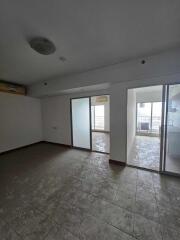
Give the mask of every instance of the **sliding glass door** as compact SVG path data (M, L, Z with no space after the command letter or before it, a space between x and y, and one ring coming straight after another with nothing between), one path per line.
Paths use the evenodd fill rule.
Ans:
M91 123L90 102L90 98L88 97L83 98L71 99L71 112L72 132L72 145L75 147L89 149L91 149Z
M171 85L167 86L166 109L165 119L166 119L165 127L165 131L164 138L165 136L164 145L164 164L163 169L165 172L169 172L173 173L180 174L180 84L175 84L177 85Z

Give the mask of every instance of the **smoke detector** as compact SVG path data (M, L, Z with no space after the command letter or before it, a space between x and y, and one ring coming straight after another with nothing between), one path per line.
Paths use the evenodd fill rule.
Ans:
M37 52L44 55L48 55L53 54L56 50L56 48L54 44L49 40L45 38L41 37L36 37L34 38L33 38L29 41L30 47L36 51Z

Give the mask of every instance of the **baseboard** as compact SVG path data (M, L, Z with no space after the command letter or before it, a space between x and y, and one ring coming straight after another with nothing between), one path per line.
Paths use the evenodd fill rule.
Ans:
M110 131L100 130L92 130L92 132L107 133L111 134L110 133Z
M126 163L124 162L115 160L109 159L109 163L112 164L114 164L122 166L126 166Z
M92 152L91 149L88 149L80 147L72 146L73 150L74 149L80 150L88 152Z
M11 152L21 149L33 146L34 145L39 144L45 141L39 141L31 144L30 144L15 148L2 152L0 154L1 155Z
M129 167L139 169L145 171L154 172L155 173L159 173L159 171L157 170L150 169L146 168L133 165L129 164L126 165Z
M70 148L72 148L72 146L67 144L58 143L47 141L43 141L41 142L46 143L60 146Z
M103 154L109 155L111 153L98 151L95 150L90 151L93 152Z

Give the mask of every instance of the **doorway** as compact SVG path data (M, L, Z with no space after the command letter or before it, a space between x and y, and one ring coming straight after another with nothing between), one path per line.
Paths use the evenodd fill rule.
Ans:
M151 170L159 171L160 161L160 140L161 136L162 106L162 98L163 86L154 86L152 87L148 87L129 89L128 88L127 120L127 161L128 165Z
M71 99L71 132L72 146L78 148L91 150L92 146L91 127L91 116L90 105L91 107L90 97L85 97L83 98L77 98Z
M91 125L92 145L92 150L95 151L105 153L109 153L110 151L110 96L108 95L104 95L100 96L92 96L91 99Z
M110 95L100 95L102 96L97 96L77 98L72 98L70 103L71 105L71 132L72 146L76 148L84 149L97 152L110 154Z
M157 171L173 175L177 175L180 176L180 84L168 84L170 85L148 87L128 89L127 100L127 161L128 165L140 168Z

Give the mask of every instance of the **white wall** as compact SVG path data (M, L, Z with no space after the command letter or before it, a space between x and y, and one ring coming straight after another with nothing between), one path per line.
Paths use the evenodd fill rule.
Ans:
M69 106L70 98L73 97L89 96L106 94L110 94L110 143L111 147L110 152L110 158L119 161L126 162L127 156L126 141L127 143L127 88L133 88L144 87L154 85L159 85L163 84L176 82L180 80L180 74L163 77L147 79L143 79L138 81L131 81L114 84L107 90L94 92L60 96L49 97L42 99L43 119L44 124L43 127L44 136L44 140L49 141L65 144L71 144L71 137L70 114L70 110Z
M38 142L42 140L42 124L41 107L40 100L38 99L25 96L17 95L6 93L0 93L0 152L6 151L27 145Z
M144 81L147 79L161 77L162 81L164 76L180 73L180 48L175 49L164 52L154 55L136 59L116 64L110 66L89 71L79 74L75 74L67 76L63 76L52 79L46 80L36 83L29 87L29 93L30 95L39 97L40 96L59 94L63 91L76 88L102 84L108 83L115 84L122 82L135 81L141 80ZM146 64L141 64L142 59L146 59ZM45 81L48 84L44 85Z
M111 111L110 116L110 127L111 131L110 138L111 145L110 158L114 160L126 162L127 156L126 141L127 143L127 89L130 88L144 87L148 86L165 84L170 83L180 82L180 49L177 49L145 58L147 62L143 66L140 62L141 59L137 59L112 66L80 74L52 79L48 81L42 81L42 82L32 85L29 89L29 94L36 96L42 96L54 94L57 94L62 91L69 89L77 88L85 86L89 86L102 83L112 83L109 89L110 97L110 107ZM58 139L58 141L64 141L64 143L70 143L70 136L69 129L66 124L64 125L68 128L61 127L59 122L60 117L56 116L57 121L65 136L63 139ZM56 139L56 135L50 126L50 122L53 122L53 109L51 118L45 126L49 126L49 133L45 136L52 139ZM49 107L53 108L53 105L47 104ZM44 82L48 83L44 86ZM64 110L60 113L63 114Z
M45 141L64 144L71 145L71 125L70 120L71 122L70 115L70 100L69 95L65 95L63 96L58 96L42 99L42 109L43 129L43 137Z
M136 93L135 89L132 89L128 90L127 108L127 162L129 158L132 150L133 144L135 139L136 129Z
M75 94L64 95L60 96L48 97L42 99L42 108L43 130L43 137L45 141L53 142L58 143L64 144L71 145L71 126L70 105L70 99L72 98L86 96L93 96L97 95L108 94L108 90L104 90L106 91L98 91L90 92Z

